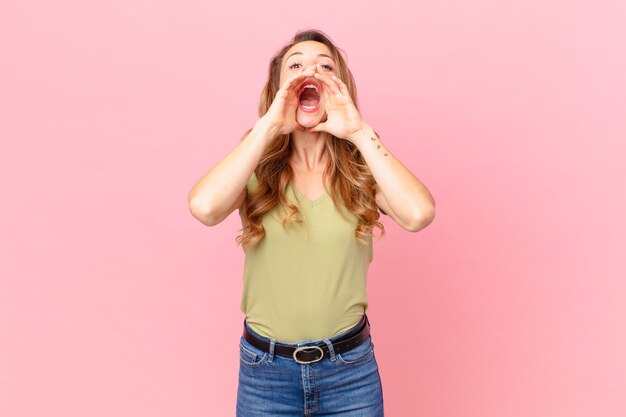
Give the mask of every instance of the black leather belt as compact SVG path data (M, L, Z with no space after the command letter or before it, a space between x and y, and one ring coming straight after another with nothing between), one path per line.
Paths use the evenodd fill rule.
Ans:
M296 362L304 364L320 361L324 358L330 358L330 352L326 343L322 342L318 345L307 345L296 347L282 344L275 342L274 354L280 356L293 358ZM331 341L335 354L340 354L348 351L359 345L367 339L370 334L370 323L365 313L360 321L356 324L352 330L336 340ZM249 332L244 324L243 336L249 343L266 352L269 352L270 342L258 338L253 334Z

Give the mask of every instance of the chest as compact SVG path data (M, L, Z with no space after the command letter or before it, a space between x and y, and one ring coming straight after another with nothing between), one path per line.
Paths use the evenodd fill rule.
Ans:
M298 207L303 220L300 225L293 221L284 226L281 217L286 213L275 207L263 217L263 223L266 233L266 238L270 241L292 242L299 241L322 245L345 244L353 240L355 230L358 224L358 217L340 204L341 214L337 209L329 193L323 189L321 194L312 200L305 195L290 183L286 191L287 199Z
M310 201L315 201L330 190L330 184L323 179L322 173L296 174L294 171L294 175L290 183L297 193Z

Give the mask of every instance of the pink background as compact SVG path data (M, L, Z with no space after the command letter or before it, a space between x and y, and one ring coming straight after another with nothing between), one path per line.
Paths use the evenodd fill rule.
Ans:
M2 191L0 286L0 417L233 416L236 398L243 252L234 239L241 225L236 212L219 226L207 229L190 215L186 198L193 184L231 150L257 117L256 107L271 55L299 29L322 28L345 50L357 82L362 115L381 135L382 142L433 192L438 212L432 225L417 234L407 233L386 216L387 238L376 242L369 277L370 316L388 416L495 417L619 417L626 411L625 198L626 38L623 2L595 1L282 2L217 3L194 1L17 1L0 4L0 183Z

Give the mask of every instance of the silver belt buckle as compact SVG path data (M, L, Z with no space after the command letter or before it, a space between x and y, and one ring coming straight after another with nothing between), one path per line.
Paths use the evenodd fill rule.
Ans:
M317 346L303 346L296 348L293 353L293 359L298 363L302 364L306 364L320 361L324 356L324 353L321 347ZM317 349L319 350L321 354L319 358L309 361L300 361L297 357L297 353L300 351L306 350L309 349Z

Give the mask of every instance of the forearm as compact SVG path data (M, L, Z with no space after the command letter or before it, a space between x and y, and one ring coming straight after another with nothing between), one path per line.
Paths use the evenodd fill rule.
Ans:
M188 196L189 207L194 216L200 219L206 219L210 217L219 217L236 202L257 165L268 143L276 136L275 132L260 118L251 131L245 138L194 185Z
M434 214L435 202L430 192L385 146L369 124L364 122L363 127L349 139L357 146L363 156L378 186L394 213L406 224L412 224L423 221Z

